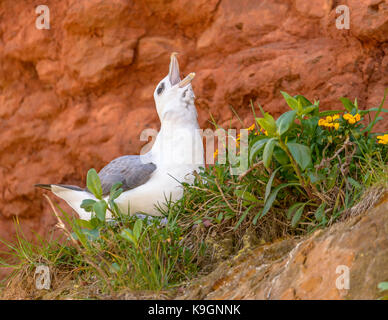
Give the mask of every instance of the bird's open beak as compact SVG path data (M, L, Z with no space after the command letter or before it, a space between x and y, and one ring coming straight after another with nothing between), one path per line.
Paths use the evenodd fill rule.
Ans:
M169 81L170 79L171 86L173 86L177 84L181 81L180 76L179 66L178 61L176 57L177 53L175 52L174 51L171 55L170 61L169 72Z
M195 75L195 73L193 72L191 73L185 77L181 82L180 80L179 87L182 88L189 84L194 79Z

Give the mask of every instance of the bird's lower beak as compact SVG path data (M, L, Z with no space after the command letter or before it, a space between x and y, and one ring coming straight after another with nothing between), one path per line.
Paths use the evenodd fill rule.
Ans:
M179 64L177 59L176 57L177 53L175 52L174 51L171 55L170 61L169 72L169 81L170 79L171 86L173 86L179 83L181 79L180 78Z
M191 83L191 82L194 78L195 77L195 73L193 72L191 73L185 77L181 82L180 80L179 87L182 88L186 86Z

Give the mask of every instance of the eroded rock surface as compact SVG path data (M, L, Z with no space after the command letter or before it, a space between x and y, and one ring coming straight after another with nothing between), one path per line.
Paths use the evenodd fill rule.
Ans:
M280 95L280 89L295 94L302 93L311 99L318 98L327 109L339 107L339 96L358 97L361 106L374 106L378 104L388 83L388 2L371 0L345 0L340 3L350 6L350 30L338 30L335 26L337 1L257 0L176 0L172 1L88 0L44 1L50 9L51 30L39 30L35 28L36 8L42 1L32 0L24 1L2 0L0 7L0 237L9 239L13 233L12 218L17 216L25 230L47 231L55 224L47 204L42 197L42 191L33 189L33 183L63 183L83 185L87 170L92 167L98 170L112 159L123 154L138 153L143 142L138 138L144 128L158 128L158 121L151 94L159 80L167 74L169 55L172 51L178 51L182 70L185 74L194 71L198 74L193 84L196 93L200 124L207 128L210 112L220 124L226 124L233 115L229 105L236 109L247 126L254 120L249 105L250 99L261 103L265 109L277 116L287 108Z
M234 258L219 265L216 270L193 285L186 288L186 293L177 299L376 299L382 296L377 287L378 283L388 280L388 193L384 200L376 207L364 214L338 224L325 231L318 231L311 236L299 241L294 239L281 241L277 243L243 251ZM345 288L344 278L349 271L349 287Z

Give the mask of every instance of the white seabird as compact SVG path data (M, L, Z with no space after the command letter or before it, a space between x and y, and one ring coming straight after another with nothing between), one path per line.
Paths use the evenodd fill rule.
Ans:
M123 192L115 201L121 211L125 214L144 213L155 216L161 215L155 205L162 205L167 200L177 201L183 194L182 182L193 183L194 179L193 172L204 166L204 152L202 138L197 119L197 113L194 102L195 96L192 89L191 82L196 74L190 73L184 80L180 79L179 66L175 52L171 56L169 71L167 76L159 82L154 92L154 98L158 115L161 122L161 128L150 151L143 155L126 155L113 160L101 170L98 174L101 181L104 199L107 199L111 188L117 181L122 183ZM55 195L63 199L77 212L81 219L90 220L93 214L79 207L84 199L96 199L88 189L75 186L56 184L37 184L36 186L52 191ZM112 218L108 210L107 219Z

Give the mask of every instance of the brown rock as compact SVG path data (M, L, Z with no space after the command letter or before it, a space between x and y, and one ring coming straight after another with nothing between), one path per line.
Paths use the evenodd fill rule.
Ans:
M324 0L310 1L296 0L295 3L296 8L298 12L302 14L304 16L316 18L321 18L329 14L330 10L332 9L333 1L334 0Z
M387 1L373 0L348 0L348 6L350 7L351 19L351 28L352 32L355 36L367 41L374 40L381 42L387 41L388 37L388 5Z

